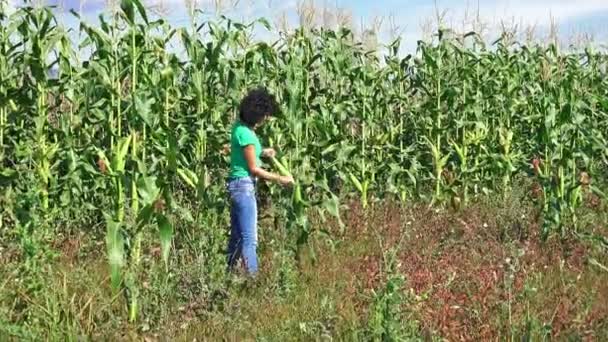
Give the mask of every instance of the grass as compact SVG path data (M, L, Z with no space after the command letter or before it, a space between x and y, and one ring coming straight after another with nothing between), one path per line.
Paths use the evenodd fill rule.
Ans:
M608 265L607 247L586 236L543 243L538 234L538 213L523 190L504 200L480 201L459 212L414 204L403 206L388 202L375 203L364 213L355 202L343 217L347 227L342 235L332 223L329 228L336 236L330 241L318 234L313 240L318 261L299 264L284 245L284 232L273 231L268 221L262 221L260 230L261 276L253 282L238 275L224 276L222 270L221 241L211 242L206 229L177 237L170 272L166 273L156 245L146 244L140 281L141 285L142 316L137 323L128 323L124 295L111 292L106 263L99 236L80 234L46 243L49 252L35 261L22 255L17 244L3 241L0 271L0 334L10 340L156 340L259 340L264 341L409 339L486 340L605 340L608 336L608 274L603 266ZM606 203L585 212L583 222L591 236L608 236ZM155 241L152 235L144 241Z

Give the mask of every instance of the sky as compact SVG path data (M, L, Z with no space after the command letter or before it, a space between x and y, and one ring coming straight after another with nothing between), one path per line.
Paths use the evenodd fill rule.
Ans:
M382 20L382 26L378 35L380 41L387 42L397 35L402 38L406 50L414 49L418 40L424 37L424 25L438 13L444 14L443 19L447 25L468 31L472 29L471 19L478 17L485 26L488 35L497 35L502 23L511 26L516 23L521 28L534 25L539 39L548 33L552 17L557 26L560 37L564 42L570 41L575 35L586 34L592 36L597 43L608 43L608 0L365 0L316 0L315 4L319 8L325 6L342 8L352 13L353 22L357 28ZM222 13L238 20L248 20L263 16L276 24L282 16L293 26L298 24L297 8L301 0L190 0L196 3L198 8L207 13L214 13L214 3L218 1L224 3ZM38 0L58 7L59 18L66 26L77 27L77 20L67 12L71 9L81 13L84 20L95 24L98 15L108 9L108 0ZM187 26L191 23L186 4L188 0L142 0L146 6L152 8L174 26ZM3 0L11 2L13 6L21 4L22 0ZM396 25L397 30L390 30L391 22ZM470 23L462 27L467 18ZM264 33L260 33L260 38L265 39ZM231 6L235 2L239 3L235 6Z

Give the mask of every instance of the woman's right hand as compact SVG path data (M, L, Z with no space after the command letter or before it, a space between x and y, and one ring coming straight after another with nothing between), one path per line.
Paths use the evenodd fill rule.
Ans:
M295 182L293 177L291 176L280 176L278 180L279 184L280 184L283 186L292 186Z

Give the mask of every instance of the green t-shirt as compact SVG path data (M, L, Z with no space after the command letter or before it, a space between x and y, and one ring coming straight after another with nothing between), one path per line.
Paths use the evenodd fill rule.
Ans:
M259 140L253 130L239 121L237 121L232 128L231 137L231 159L230 178L242 178L250 176L250 172L248 168L246 160L244 156L244 147L250 145L254 146L256 158L256 165L261 165L260 157L262 153L262 148Z

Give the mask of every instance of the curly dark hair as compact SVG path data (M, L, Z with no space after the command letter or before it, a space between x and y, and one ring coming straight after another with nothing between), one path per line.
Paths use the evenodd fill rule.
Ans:
M248 126L253 127L260 122L267 116L273 116L277 114L279 110L279 107L274 96L268 92L267 88L257 88L249 91L240 103L239 114L240 120Z

